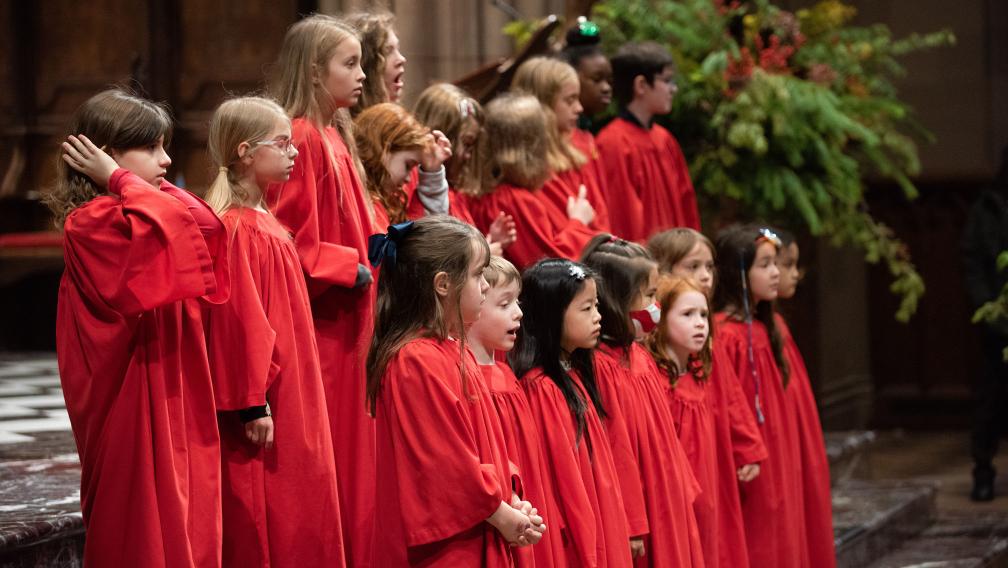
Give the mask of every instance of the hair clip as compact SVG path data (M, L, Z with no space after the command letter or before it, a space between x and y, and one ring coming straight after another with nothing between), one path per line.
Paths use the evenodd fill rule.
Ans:
M756 240L757 243L764 241L769 242L779 249L782 245L781 238L770 229L765 227L758 228L759 235Z
M369 237L368 242L368 259L373 267L377 267L385 260L387 268L395 266L397 258L397 245L412 229L414 225L414 221L406 221L401 223L388 226L388 234L376 234Z
M586 274L583 268L577 265L572 264L569 268L568 272L570 276L579 281L585 280Z
M599 34L599 29L597 25L583 16L578 17L577 27L580 35L588 37L597 37Z
M458 105L460 113L461 118L464 119L475 114L475 107L472 99L468 98L463 98L458 101Z

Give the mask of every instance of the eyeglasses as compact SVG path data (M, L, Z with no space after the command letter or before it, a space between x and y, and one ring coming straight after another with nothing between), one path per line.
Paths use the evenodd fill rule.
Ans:
M274 139L255 143L253 147L268 146L272 147L285 154L290 152L293 145L291 138L284 136Z

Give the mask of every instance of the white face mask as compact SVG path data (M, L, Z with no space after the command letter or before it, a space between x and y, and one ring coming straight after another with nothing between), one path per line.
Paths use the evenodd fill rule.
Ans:
M630 316L636 331L637 335L648 334L652 332L660 321L661 315L661 307L656 301L643 309L630 312Z

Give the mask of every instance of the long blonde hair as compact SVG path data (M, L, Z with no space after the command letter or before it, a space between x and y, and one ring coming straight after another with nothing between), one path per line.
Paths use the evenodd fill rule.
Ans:
M546 137L546 118L538 100L534 96L518 93L505 93L492 100L486 107L485 131L481 140L482 172L481 193L490 193L499 183L506 183L532 190L540 188L550 175L549 167L546 157L547 142Z
M366 175L365 183L372 198L380 202L387 212L392 223L403 222L406 218L407 195L402 187L389 187L389 174L385 160L395 152L426 149L430 131L416 120L409 112L396 103L380 103L369 107L359 114L356 119L356 140Z
M557 98L565 84L579 82L577 71L568 64L557 59L539 56L531 58L517 68L511 84L512 88L532 95L539 99L547 120L547 157L551 170L559 172L577 168L587 162L586 157L572 145L569 139L560 132L553 107L556 103Z
M219 215L231 207L241 205L248 197L247 192L236 182L244 173L244 166L238 153L238 146L244 142L252 146L265 140L277 125L278 121L289 121L282 107L273 100L255 96L246 96L232 99L224 102L216 110L209 123L208 149L211 163L217 170L217 174L206 194L206 200L213 210Z
M346 17L345 22L359 33L362 49L361 65L366 75L361 95L355 105L350 109L351 115L355 117L364 110L376 104L390 102L384 79L384 71L386 62L384 51L395 22L395 16L386 10L381 9L373 12L357 12Z
M414 115L419 121L432 130L440 130L452 143L453 155L445 165L449 173L448 183L455 189L476 194L480 181L480 155L479 150L485 116L482 105L460 88L448 83L434 83L421 93L414 108ZM456 168L451 167L452 163L460 159L455 153L460 147L462 127L469 118L473 120L481 127L470 158L466 163Z
M123 151L152 144L163 135L165 146L169 144L172 131L172 120L165 106L142 98L125 88L113 88L94 95L81 105L74 113L68 134L85 135L97 146L108 151ZM56 165L57 177L54 188L43 197L44 201L54 214L56 227L61 229L68 213L104 193L90 178L68 166L60 156Z
M304 118L320 130L328 126L335 127L350 153L359 177L363 180L364 173L355 144L352 120L348 109L335 107L331 94L325 89L323 82L315 79L325 73L337 47L345 41L352 39L359 42L360 38L355 30L337 18L320 14L313 14L291 25L285 36L274 68L269 90L272 96L291 118ZM335 169L335 154L324 135L322 139ZM331 114L331 120L327 123L325 118Z

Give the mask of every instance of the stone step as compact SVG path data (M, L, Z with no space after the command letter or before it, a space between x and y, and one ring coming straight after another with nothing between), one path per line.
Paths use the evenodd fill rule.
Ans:
M868 452L878 443L879 437L874 431L866 430L850 430L848 431L828 431L824 433L825 446L830 468L831 480L833 485L848 479L866 477L868 473Z
M873 481L847 480L833 488L833 514L838 568L861 568L899 548L908 540L916 536L931 525L935 516L937 487L933 484L903 481Z
M1008 566L1008 513L998 512L985 513L981 512L974 514L943 514L928 528L899 548L870 564L868 568L908 568L912 567L943 568L984 568Z

